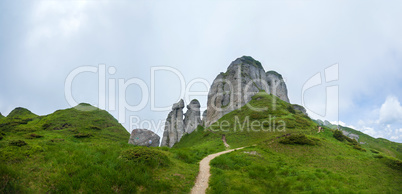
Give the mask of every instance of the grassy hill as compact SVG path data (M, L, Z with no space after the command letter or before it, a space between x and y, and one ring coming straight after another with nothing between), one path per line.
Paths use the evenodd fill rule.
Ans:
M365 147L375 152L378 151L386 154L387 155L397 158L401 160L402 160L402 144L393 142L390 141L382 138L374 138L368 135L361 132L348 127L340 126L339 125L340 130L348 132L359 136L359 142L360 142L365 145ZM332 129L335 129L339 126L335 125L329 124L326 126Z
M0 193L28 192L32 193L70 193L81 192L110 193L121 192L125 193L148 192L155 193L163 192L170 193L174 192L185 193L190 191L197 173L197 163L191 164L184 162L166 148L150 148L138 147L128 144L129 134L120 123L107 112L93 107L88 104L81 104L76 107L64 110L59 110L49 115L43 116L38 116L25 109L18 108L10 113L6 118L0 119Z
M87 104L64 110L59 110L47 116L37 116L24 109L16 111L10 116L0 119L0 193L13 192L53 193L57 192L136 193L188 193L194 184L198 171L198 163L203 157L226 149L222 141L223 135L232 148L247 146L247 148L217 157L211 163L211 174L209 193L272 193L310 193L314 192L349 193L377 193L381 192L402 193L402 169L400 144L380 139L376 139L354 131L366 144L361 145L341 135L334 130L324 126L324 132L317 133L317 123L293 108L292 105L264 92L260 92L245 106L226 115L206 129L200 126L193 133L184 135L180 141L171 148L150 148L133 146L128 144L129 133L109 114L105 111L97 109Z
M389 149L389 147L400 147L401 144L372 138L372 142L362 145L344 140L340 141L334 137L334 130L324 127L324 132L317 133L317 124L300 112L292 109L290 104L280 100L274 96L261 92L253 97L249 104L224 116L215 124L205 130L199 130L183 137L173 148L185 148L196 152L205 149L224 150L221 140L222 134L226 137L227 143L233 147L249 146L250 147L221 156L211 161L212 175L208 193L233 193L244 192L248 193L329 192L333 193L384 192L398 193L402 192L402 164L400 159L394 158L401 154L400 150ZM256 111L250 107L259 108L269 107L268 110ZM285 123L285 129L280 128L281 123ZM370 142L363 137L364 141ZM197 153L191 156L196 157Z

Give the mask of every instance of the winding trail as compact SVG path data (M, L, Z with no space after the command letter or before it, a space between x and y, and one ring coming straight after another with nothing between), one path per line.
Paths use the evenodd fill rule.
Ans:
M199 173L196 180L195 184L191 191L191 194L204 194L209 185L208 184L209 178L211 174L210 173L210 161L215 158L223 154L224 154L237 150L243 149L245 147L241 147L241 148L232 149L224 151L209 155L202 159L200 163ZM226 138L222 138L222 139L226 148L230 146L226 143Z

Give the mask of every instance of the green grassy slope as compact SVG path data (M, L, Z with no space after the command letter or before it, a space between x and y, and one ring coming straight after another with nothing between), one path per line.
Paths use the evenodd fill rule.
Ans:
M400 158L400 144L380 139L375 139L356 132L366 144L359 146L353 142L337 140L334 136L334 131L326 127L322 133L317 133L317 124L287 103L274 96L260 92L245 106L226 115L207 129L199 126L193 133L184 135L179 143L170 148L150 148L133 146L128 144L129 133L107 112L93 107L88 104L81 104L77 107L58 111L46 116L37 116L25 109L19 109L5 118L0 118L0 193L17 192L42 193L49 192L76 193L74 192L95 193L188 193L194 184L198 171L198 162L209 154L225 150L222 140L223 134L232 148L246 146L250 147L220 156L212 161L210 188L208 192L219 193L253 192L257 193L306 192L356 193L361 192L385 192L398 193L402 192L402 164ZM259 112L253 108L267 108Z
M374 139L370 142L362 135L362 140L370 143L358 146L346 141L340 141L333 137L334 131L324 126L324 132L317 133L317 124L300 112L293 110L289 104L273 96L260 92L248 104L255 108L269 108L262 111L255 111L247 105L220 118L217 123L205 130L200 129L196 132L185 136L175 147L187 147L187 149L197 150L205 147L210 148L220 147L221 137L225 135L228 143L233 147L252 146L242 150L237 151L218 157L212 161L212 174L209 191L211 193L234 193L239 192L254 193L270 193L329 192L333 193L384 192L398 193L402 192L402 164L389 149L385 144L389 143L391 147L397 147L402 144ZM281 127L284 122L285 128ZM377 145L375 150L372 148Z
M78 192L113 193L117 192L132 193L140 192L155 193L165 192L185 193L190 191L199 168L196 163L192 164L184 161L175 153L166 148L147 148L139 147L128 144L129 134L112 116L105 111L97 109L87 104L81 104L77 107L58 111L46 116L37 116L24 109L17 109L8 117L0 120L0 131L1 135L0 146L0 193L31 192L36 193L57 192L72 193Z

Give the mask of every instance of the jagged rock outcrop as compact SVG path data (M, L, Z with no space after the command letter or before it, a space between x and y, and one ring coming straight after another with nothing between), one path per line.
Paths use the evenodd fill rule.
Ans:
M263 90L271 94L271 93L277 96L284 101L289 102L286 86L281 75L273 71L266 72L259 61L254 60L252 57L244 56L232 62L225 73L220 73L215 79L211 87L208 95L207 110L207 115L205 121L205 126L208 127L224 115L243 106L250 101L252 96Z
M184 102L185 101L181 100L177 103L173 104L172 109L173 110L169 113L165 123L165 127L163 136L161 146L166 146L171 147L177 142L180 140L184 133L183 111L184 106Z
M130 138L128 142L130 144L142 146L153 147L158 147L160 142L160 138L158 135L151 131L146 129L134 129L131 133Z
M207 114L207 110L204 110L203 114L202 115L202 126L206 126L205 125Z
M288 95L287 92L287 88L282 76L278 73L274 71L268 71L266 74L266 78L269 88L268 93L272 94L280 98L280 99L289 103Z
M197 127L197 126L201 124L200 111L200 104L198 100L194 99L187 106L187 110L185 114L185 118L183 120L183 115L184 101L182 100L172 106L172 111L169 113L165 123L165 127L162 140L161 146L165 146L172 147L175 143L179 142L182 137L185 133L190 133L194 131Z
M200 104L198 100L194 99L187 106L187 110L185 114L184 125L185 133L192 133L197 127L197 126L201 124L200 111Z
M357 140L355 141L359 141L359 135L354 134L347 131L342 130L343 135L344 135L351 138Z
M292 107L296 110L301 111L304 115L308 116L308 115L305 108L303 106L295 104L293 104Z

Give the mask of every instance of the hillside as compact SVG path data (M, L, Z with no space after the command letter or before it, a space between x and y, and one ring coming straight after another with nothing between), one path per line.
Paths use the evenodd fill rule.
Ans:
M327 127L321 133L317 133L317 124L290 104L264 92L254 95L248 104L225 115L205 130L201 125L192 133L184 135L181 140L172 147L151 148L135 146L128 144L129 133L107 112L93 107L88 104L81 104L76 107L58 111L45 116L33 116L26 111L17 111L25 114L0 119L1 138L0 143L0 192L4 193L27 192L31 193L60 192L68 193L77 192L92 193L189 193L194 184L198 171L198 164L205 156L227 149L222 141L223 135L231 148L247 147L241 150L222 155L211 161L211 176L207 193L237 193L241 192L270 193L328 192L333 193L356 193L360 192L377 193L383 192L398 193L402 192L402 163L400 159L400 149L401 144L362 136L366 144L361 145L342 136L333 137L337 132Z
M129 134L117 120L104 110L100 110L87 104L81 104L76 107L58 111L45 116L37 116L24 109L18 108L11 112L9 116L0 120L0 193L14 193L18 192L29 193L66 193L85 192L108 193L121 192L126 193L147 192L158 193L163 191L168 192L186 192L190 190L197 172L197 165L185 163L178 159L175 154L167 149L139 147L128 144Z
M335 129L339 127L342 131L349 132L347 133L358 135L359 137L358 141L362 144L371 149L380 151L387 154L388 155L399 159L402 160L402 144L393 142L382 138L374 138L368 135L354 129L347 127L346 127L339 125L334 125L328 122L324 122L326 127L333 129Z
M227 143L233 147L250 146L242 150L220 156L211 162L212 167L209 193L219 193L252 192L259 193L296 192L336 192L340 193L369 192L377 193L386 191L399 194L402 190L402 163L386 150L380 140L372 139L378 145L377 149L373 149L371 144L359 145L345 141L340 141L333 137L334 130L324 127L324 132L317 133L317 124L297 110L293 110L291 105L278 99L277 97L260 92L247 104L257 108L269 107L263 111L255 111L246 105L239 109L231 112L218 120L217 124L212 125L204 131L202 130L187 135L173 148L184 148L192 150L212 149L217 148L224 150L221 140L222 135L226 136ZM278 127L274 129L273 125L281 123L281 120L287 124L285 130L281 131ZM401 147L400 143L389 142L393 146ZM252 122L256 123L253 129ZM249 124L243 124L248 120Z

